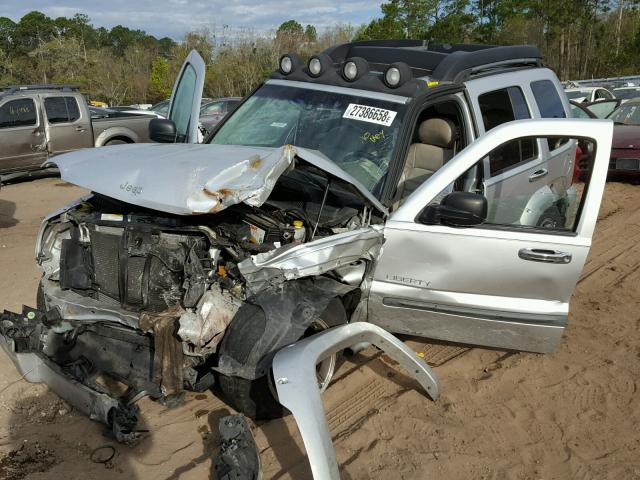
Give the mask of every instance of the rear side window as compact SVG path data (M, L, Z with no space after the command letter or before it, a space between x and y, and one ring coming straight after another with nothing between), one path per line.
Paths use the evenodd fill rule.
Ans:
M37 117L35 104L32 99L20 99L7 102L0 107L0 128L8 128L26 126L35 126L37 123Z
M539 80L531 83L531 88L542 118L566 118L566 114L560 97L554 83L549 80Z
M531 82L531 88L542 118L566 118L566 113L559 95L555 86L552 81L546 80ZM567 143L567 139L548 139L548 149L552 151Z
M80 113L77 101L74 97L49 97L44 100L44 104L47 117L50 124L65 123L72 122L80 118Z
M516 120L532 118L523 93L519 87L510 87L505 89L498 90L479 95L478 100L486 132L503 123ZM508 143L493 151L489 157L490 176L496 176L520 164L528 162L538 156L537 143L535 139L521 139Z

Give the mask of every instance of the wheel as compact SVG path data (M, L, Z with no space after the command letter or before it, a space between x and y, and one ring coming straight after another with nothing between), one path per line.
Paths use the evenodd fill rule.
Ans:
M120 145L129 143L125 141L120 139L114 139L105 143L105 146Z
M277 399L277 391L271 370L268 374L255 380L220 375L218 379L218 385L228 402L236 409L252 419L270 419L282 417L286 412ZM339 299L334 299L320 317L312 322L301 338L306 338L327 329L347 322L346 311ZM339 355L334 354L320 362L317 366L316 371L318 382L321 392L325 391L332 378L337 366Z
M36 308L41 311L46 311L47 308L43 289L42 280L42 278L39 282L37 289L36 302Z
M544 229L551 229L555 230L564 228L565 220L561 214L557 207L554 206L549 208L543 213L538 221L537 226Z

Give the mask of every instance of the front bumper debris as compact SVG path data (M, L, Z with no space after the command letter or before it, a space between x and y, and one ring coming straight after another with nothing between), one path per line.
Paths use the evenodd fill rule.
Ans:
M260 480L262 476L260 459L256 444L246 419L241 413L221 418L218 426L221 440L220 451L215 463L216 479L221 480Z
M431 368L408 347L396 337L379 327L369 323L357 322L330 329L284 348L275 355L273 362L273 373L280 403L291 411L295 419L304 443L314 479L319 480L340 480L340 475L334 450L317 383L316 366L324 358L357 344L364 342L372 344L386 353L416 379L425 390L428 396L435 400L439 397L439 387L437 379Z
M109 428L110 432L117 441L130 444L138 440L140 434L133 430L138 420L138 407L131 402L112 396L98 384L81 378L69 368L64 369L46 356L47 338L45 326L61 321L55 310L46 313L24 306L21 314L5 311L0 316L0 347L9 357L25 380L32 383L44 383L62 399L94 420L106 424Z

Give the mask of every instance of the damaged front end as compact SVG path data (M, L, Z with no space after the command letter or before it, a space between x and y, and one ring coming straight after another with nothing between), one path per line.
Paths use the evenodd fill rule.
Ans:
M5 311L0 317L0 347L13 361L23 378L32 383L45 383L58 395L67 402L94 420L106 424L117 441L125 443L134 443L140 435L134 429L138 419L138 407L134 404L135 398L116 397L110 389L98 382L96 378L89 378L83 373L81 363L60 365L55 360L47 356L47 352L53 351L60 338L56 338L55 327L60 324L61 319L55 314L44 314L40 311L24 307L23 312L18 314Z
M47 383L57 394L95 420L105 423L120 442L136 441L137 400L146 395L170 406L179 403L185 390L202 391L213 386L220 377L254 380L269 375L272 358L279 349L308 335L323 313L337 306L335 318L343 324L365 308L363 292L382 244L381 223L385 214L340 177L317 167L324 161L304 152L313 162L307 164L291 146L264 154L241 151L251 159L199 183L190 181L191 189L179 191L171 205L162 204L166 199L157 192L146 198L142 187L131 197L123 180L117 196L99 192L97 185L89 185L95 192L44 220L37 243L37 261L43 271L36 309L27 308L20 314L4 312L0 329L0 343L28 381ZM265 168L266 183L260 184L255 172ZM223 187L225 177L235 194ZM198 211L188 215L183 210L196 207ZM322 320L322 330L334 324ZM68 172L61 161L62 179ZM71 163L82 170L76 156Z

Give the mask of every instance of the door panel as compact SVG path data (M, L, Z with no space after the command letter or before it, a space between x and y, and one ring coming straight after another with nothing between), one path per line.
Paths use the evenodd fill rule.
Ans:
M0 103L0 172L27 170L39 167L46 159L47 154L46 149L47 145L41 118L33 98L28 97L24 98L13 99Z
M414 192L386 223L384 247L374 273L369 304L370 320L392 331L469 344L542 352L552 351L559 344L566 322L570 299L587 256L604 187L613 128L611 122L588 120L550 120L518 120L495 128L462 151ZM440 225L424 225L415 221L422 210L468 169L501 145L522 137L554 137L561 135L568 138L587 137L594 139L597 147L590 183L582 197L581 215L572 232L526 228L518 225L483 225L465 228ZM567 264L538 261L546 256L571 259Z
M53 96L42 96L43 102L43 108L46 119L46 127L48 142L48 150L51 155L55 155L84 148L88 148L93 147L93 135L90 120L81 110L76 97L72 96L68 96L52 95Z
M176 81L171 98L168 116L167 118L173 121L176 126L178 142L191 143L198 143L198 124L206 69L204 61L197 51L192 50L184 63Z

